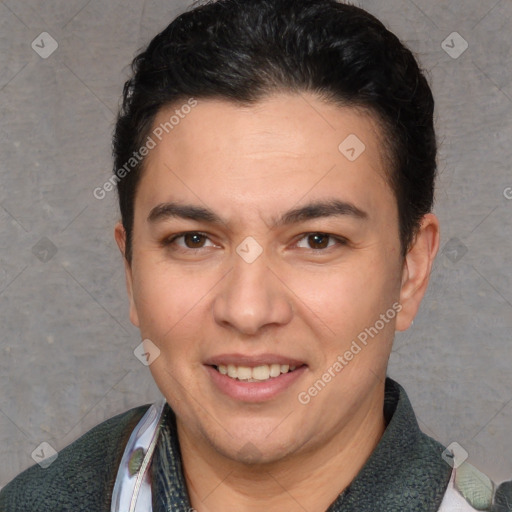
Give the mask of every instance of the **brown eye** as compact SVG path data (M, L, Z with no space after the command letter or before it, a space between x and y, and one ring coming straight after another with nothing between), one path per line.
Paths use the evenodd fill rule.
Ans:
M162 246L171 248L172 250L181 251L185 251L188 249L192 250L196 249L197 250L209 247L214 247L214 245L206 234L199 232L185 232L173 236L162 241Z
M308 236L308 242L311 248L316 249L323 249L327 247L328 247L329 239L330 239L329 235L321 234L313 234Z
M203 247L206 237L203 235L199 233L189 233L182 235L186 247L193 249Z
M331 235L330 234L317 232L318 233L308 233L303 236L299 241L297 245L298 247L312 250L317 251L321 251L325 249L329 249L336 245L341 246L346 244L346 240L342 238Z

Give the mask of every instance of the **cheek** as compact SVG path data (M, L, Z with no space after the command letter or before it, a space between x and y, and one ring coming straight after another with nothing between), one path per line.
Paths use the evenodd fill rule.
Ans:
M187 325L191 323L186 319L194 317L201 306L207 292L213 286L208 284L207 274L202 275L197 272L187 272L182 269L172 268L167 265L154 262L141 260L139 265L134 267L134 299L140 322L141 334L149 338L153 337L158 340L172 336L175 331L183 331L184 325L193 330L195 324Z
M149 368L157 385L161 391L172 403L176 410L182 411L181 403L187 400L187 395L194 387L197 374L195 373L200 347L197 341L203 338L203 331L206 324L205 295L212 287L205 284L206 277L198 273L189 274L181 269L164 268L163 264L147 262L135 269L134 297L140 322L140 332L143 339L150 339L161 351Z
M297 305L318 325L331 337L335 339L352 337L369 325L371 325L397 300L399 292L399 277L396 265L392 267L385 259L362 254L355 257L352 262L322 272L296 272L289 277L290 286L297 298Z

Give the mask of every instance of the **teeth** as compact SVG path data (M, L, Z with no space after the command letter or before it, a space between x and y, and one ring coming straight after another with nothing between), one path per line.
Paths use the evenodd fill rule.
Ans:
M278 364L272 364L270 367L270 377L276 377L280 375L281 371L281 366Z
M237 367L239 368L234 367L236 368L236 378L240 379L241 380L246 380L252 378L253 378L251 368L242 366Z
M249 378L253 378L257 380L267 380L270 376L270 369L269 365L261 365L263 366L258 366L253 368L252 371L252 376L251 374L250 376L251 372L250 368L248 368L249 372ZM238 376L239 380L244 378L240 372L241 368L239 368Z
M282 373L286 373L295 370L296 366L275 364L267 365L260 365L252 368L245 366L236 366L232 364L226 365L218 365L217 369L221 374L226 375L232 378L245 381L254 382L264 381L269 379L277 377Z
M227 375L232 378L237 378L237 369L234 365L230 364L227 368Z

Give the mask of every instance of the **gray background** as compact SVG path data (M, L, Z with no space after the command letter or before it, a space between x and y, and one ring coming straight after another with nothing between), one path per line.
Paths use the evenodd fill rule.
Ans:
M111 173L110 138L121 89L134 53L187 6L189 2L154 0L45 0L0 0L0 247L0 487L33 462L30 454L44 441L59 450L104 419L160 396L147 369L132 353L141 340L129 322L122 264L112 233L117 214L114 191L101 201L93 198L92 189L103 184ZM433 272L431 287L412 329L397 337L388 373L406 387L423 429L446 445L457 440L469 452L469 460L498 481L512 478L512 272L512 200L507 200L503 192L512 185L512 54L512 0L387 0L358 2L381 19L414 50L429 73L437 103L437 127L441 146L436 211L442 222L442 249ZM470 45L457 59L447 54L440 44L456 30ZM58 43L58 49L44 60L30 46L46 30ZM460 40L453 36L446 41L456 51L461 49Z

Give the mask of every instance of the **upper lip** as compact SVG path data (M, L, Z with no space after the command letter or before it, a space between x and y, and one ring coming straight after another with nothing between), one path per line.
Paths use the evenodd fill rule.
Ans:
M205 365L215 366L231 364L237 366L241 366L254 367L267 364L267 365L276 364L295 366L297 367L305 364L304 362L287 356L269 353L249 356L250 355L242 354L233 353L229 354L220 354L209 358L204 361Z

